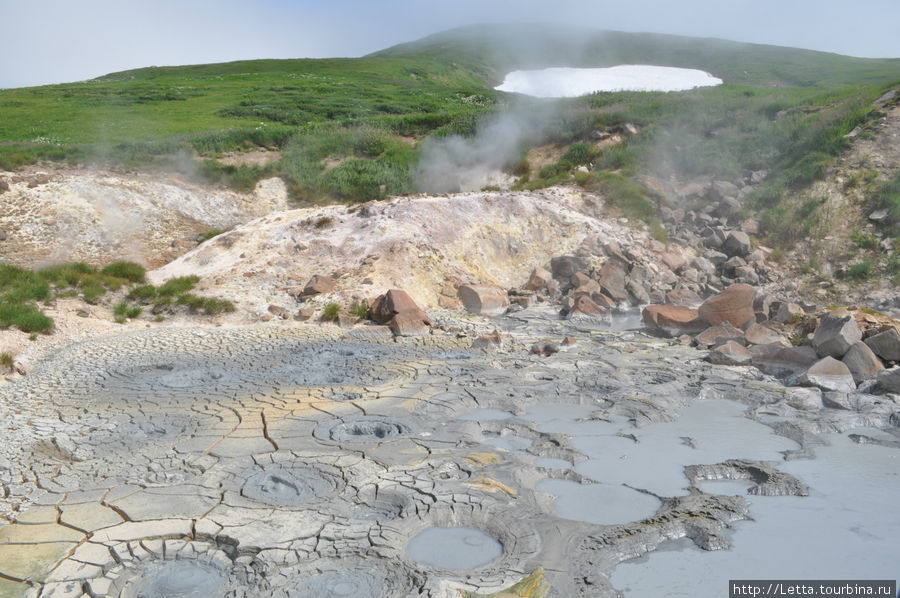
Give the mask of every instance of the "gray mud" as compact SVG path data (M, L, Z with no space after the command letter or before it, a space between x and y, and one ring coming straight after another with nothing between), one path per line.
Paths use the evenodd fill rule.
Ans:
M698 587L697 595L719 593L729 578L814 578L836 570L847 578L880 577L900 560L896 508L900 411L897 397L857 394L839 403L853 408L829 410L751 368L713 367L690 347L642 335L626 317L609 323L565 320L536 309L487 321L446 319L438 323L449 332L411 340L379 341L325 327L206 329L159 329L76 344L41 362L32 374L1 388L0 518L0 598L108 596L194 596L265 596L456 597L463 591L490 594L511 587L542 566L552 596L675 595ZM547 357L530 354L534 342L571 336L577 343ZM496 328L504 337L504 350L469 349L472 338Z

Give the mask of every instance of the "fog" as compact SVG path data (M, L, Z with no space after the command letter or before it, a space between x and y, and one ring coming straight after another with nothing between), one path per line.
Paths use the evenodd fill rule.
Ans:
M0 41L0 88L83 80L119 70L155 65L179 65L259 58L358 56L454 27L483 22L525 22L570 24L599 29L657 32L793 46L867 57L900 57L900 39L895 30L900 20L900 4L894 0L861 0L850 6L836 0L799 0L788 3L771 0L732 0L728 2L641 0L630 2L602 0L559 0L551 4L540 0L458 0L452 3L434 3L412 0L388 0L376 3L359 0L336 0L326 3L310 0L195 0L188 2L161 0L151 3L133 3L114 0L0 0L0 12L5 26Z

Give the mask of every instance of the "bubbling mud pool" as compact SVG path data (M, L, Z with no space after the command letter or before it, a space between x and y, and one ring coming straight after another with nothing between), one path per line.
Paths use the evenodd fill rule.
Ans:
M560 67L537 70L521 70L508 73L496 90L544 98L576 97L596 92L639 91L677 91L721 85L723 81L707 72L692 69L646 65L619 65L606 68L578 68Z
M436 527L424 530L411 539L406 548L406 557L413 561L419 562L442 570L461 571L476 569L489 564L503 555L503 547L498 541L483 531L467 527Z

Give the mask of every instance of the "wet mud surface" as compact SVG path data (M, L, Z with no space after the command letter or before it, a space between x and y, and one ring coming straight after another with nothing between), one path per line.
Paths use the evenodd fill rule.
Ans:
M471 340L485 321L447 322L469 334L443 333L399 342L363 340L365 335L327 327L202 329L161 329L100 339L68 347L42 362L34 374L1 388L0 412L0 597L64 597L99 596L456 597L467 591L487 595L509 588L542 567L551 596L641 596L631 578L619 574L674 550L691 558L674 566L682 575L704 570L711 555L767 549L742 540L754 526L775 535L783 528L775 501L814 505L826 529L847 529L848 495L829 500L835 482L822 472L834 462L853 470L855 459L876 469L875 487L858 486L857 493L875 513L855 523L860 536L892 516L880 493L896 496L900 481L886 473L897 454L900 405L890 396L858 395L855 410L825 408L808 400L809 390L788 389L753 369L711 366L691 347L589 322L565 321L531 310L492 320L505 339L503 350L471 349ZM573 336L577 344L549 357L530 354L534 342ZM885 567L900 560L900 549L876 543L862 556ZM753 576L754 571L734 570L730 577Z

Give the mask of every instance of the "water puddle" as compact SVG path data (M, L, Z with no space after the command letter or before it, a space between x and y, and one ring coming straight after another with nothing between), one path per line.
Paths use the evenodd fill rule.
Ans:
M682 550L657 551L637 560L620 564L611 576L612 584L627 596L721 596L729 579L895 579L900 561L900 517L896 517L896 497L900 495L900 450L874 445L857 445L845 436L828 436L831 446L815 448L816 459L783 462L778 469L797 477L810 486L809 497L772 497L750 496L752 522L737 523L730 551L705 552L682 544Z
M142 575L126 583L120 595L124 598L207 598L221 595L219 591L227 582L226 575L221 571L209 565L197 561L184 560L154 563L148 565Z
M408 559L440 569L455 571L471 570L487 565L503 555L503 547L497 540L481 530L465 527L435 527L424 530L411 539L407 545L405 553Z
M535 466L550 469L556 469L563 470L570 469L573 467L572 463L562 459L548 458L539 458L535 460Z
M585 484L564 480L548 480L538 482L536 489L555 496L553 507L556 514L565 519L601 525L610 525L626 523L646 518L654 514L660 506L660 501L654 497L620 485L598 484Z
M521 70L508 73L496 90L546 98L576 97L596 92L639 91L678 91L704 87L721 85L723 81L706 72L692 69L646 65L620 65L606 68L575 68L561 67L536 70Z

